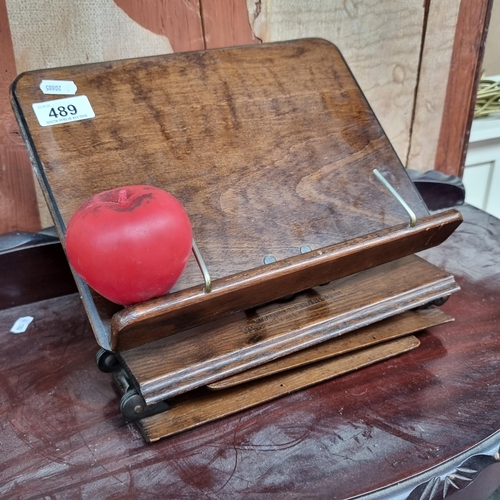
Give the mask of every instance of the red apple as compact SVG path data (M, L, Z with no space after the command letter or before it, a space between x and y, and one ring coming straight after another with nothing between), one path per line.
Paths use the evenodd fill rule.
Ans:
M75 271L94 289L109 300L122 305L130 305L163 295L172 288L186 267L192 247L192 230L188 216L182 205L174 196L159 188L145 185L132 185L101 192L82 204L73 215L68 223L66 237L66 250L68 259Z

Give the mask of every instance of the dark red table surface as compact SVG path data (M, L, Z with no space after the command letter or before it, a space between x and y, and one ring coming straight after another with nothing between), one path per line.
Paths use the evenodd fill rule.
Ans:
M432 480L442 489L448 478L453 482L445 494L460 498L474 498L471 488L483 478L486 489L500 482L500 470L496 456L500 440L500 358L500 220L467 206L462 207L465 222L445 244L424 254L427 259L453 273L462 289L442 307L457 320L420 334L421 347L403 355L154 444L146 445L133 425L123 422L110 376L99 372L94 361L97 346L77 294L68 295L0 311L0 498L103 499L141 498L210 499L348 498L393 485L375 495L381 498L407 498L416 485ZM16 318L29 315L36 318L26 333L15 335L9 331ZM423 485L410 498L434 498L431 490L422 495ZM455 468L468 459L461 472Z

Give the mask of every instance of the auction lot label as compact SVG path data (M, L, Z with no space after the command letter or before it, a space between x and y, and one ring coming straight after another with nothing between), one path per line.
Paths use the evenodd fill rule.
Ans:
M33 103L32 106L39 123L42 126L51 126L71 122L94 118L95 114L87 97L83 95L78 96L37 103Z

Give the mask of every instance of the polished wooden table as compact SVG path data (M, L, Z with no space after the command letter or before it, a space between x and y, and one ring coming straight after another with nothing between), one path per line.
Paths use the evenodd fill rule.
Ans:
M110 377L98 371L93 358L98 348L76 292L42 300L44 296L66 293L71 285L57 286L68 277L64 260L51 254L42 264L32 263L26 249L0 254L0 272L3 306L20 303L33 296L37 301L4 309L0 315L0 498L80 498L265 499L295 498L328 499L362 498L421 499L446 498L479 500L488 496L500 483L500 221L474 208L463 206L464 223L446 243L425 253L427 259L454 274L462 288L442 308L457 320L418 335L422 345L411 352L255 408L147 446L133 425L124 423ZM36 318L24 334L8 332L17 318L24 316ZM41 273L49 276L38 293L29 282ZM56 250L54 244L38 247L50 253Z

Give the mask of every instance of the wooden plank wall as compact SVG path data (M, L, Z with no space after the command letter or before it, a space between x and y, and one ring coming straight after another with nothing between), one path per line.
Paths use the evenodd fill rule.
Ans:
M487 33L493 4L493 0L484 0L473 2L462 0L458 18L451 63L448 77L445 104L441 121L440 133L435 160L435 168L448 174L462 175L466 156L471 125L473 118L475 99L481 72Z
M34 231L40 228L40 223L31 166L10 107L9 92L10 84L17 74L14 53L5 0L0 0L0 142L0 234L11 231L20 230Z
M73 0L65 2L58 0L0 0L0 49L2 53L0 79L0 211L0 233L17 230L32 230L53 224L40 195L36 196L30 166L10 109L7 93L8 85L18 73L26 70L183 51L310 37L325 37L339 47L404 164L419 171L434 168L453 52L460 3L456 0L397 0L382 3L378 0L310 1L295 0ZM482 30L477 22L473 30ZM485 5L492 0L479 0Z
M455 33L460 3L456 0L433 0L429 5L425 27L425 36L420 63L419 79L414 107L414 114L412 123L411 136L406 166L415 170L426 171L435 168L435 158L438 147L440 130L444 108Z

